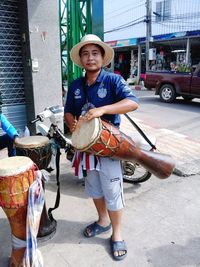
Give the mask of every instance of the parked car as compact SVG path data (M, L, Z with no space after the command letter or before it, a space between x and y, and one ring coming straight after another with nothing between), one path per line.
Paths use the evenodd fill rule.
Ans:
M173 102L176 98L176 97L181 96L186 100L188 101L193 99L194 98L200 98L200 63L196 68L194 72L176 72L170 71L158 72L150 71L146 72L146 75L144 84L147 89L151 89L154 88L155 90L155 94L160 96L161 101L164 102L169 103Z

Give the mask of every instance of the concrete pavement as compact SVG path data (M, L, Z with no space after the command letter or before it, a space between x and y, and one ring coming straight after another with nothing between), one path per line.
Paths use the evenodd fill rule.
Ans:
M162 180L152 176L151 179L140 185L124 184L124 189L126 205L123 217L123 234L128 246L128 256L123 262L114 262L110 254L109 240L111 233L107 233L91 239L84 238L82 232L85 226L95 220L96 216L92 201L85 196L84 189L81 181L74 177L70 166L64 155L62 155L61 162L61 199L59 208L52 212L58 224L56 233L53 238L45 242L38 242L39 249L42 253L45 267L77 267L81 266L86 267L118 266L141 267L195 267L200 266L200 229L199 225L200 217L200 175L196 175L188 177L182 177L175 175L171 175L168 179ZM0 267L6 267L8 263L8 259L11 250L10 231L8 221L2 209L0 209ZM46 185L46 204L48 208L54 206L56 191L55 174L53 173L49 181Z
M100 236L90 239L84 238L82 232L85 226L95 220L96 216L92 201L85 196L84 189L81 181L74 177L69 161L66 160L64 154L62 154L61 161L61 199L59 208L52 212L58 224L56 233L53 238L45 242L38 242L39 249L42 253L44 261L44 267L76 267L81 266L90 267L113 266L146 267L200 267L200 229L199 225L200 217L200 179L198 163L200 158L199 153L200 144L165 129L154 129L138 120L138 122L144 131L157 137L157 145L159 152L172 154L176 161L176 173L183 176L172 175L167 179L161 180L152 175L151 179L140 185L124 184L124 189L126 205L124 210L123 225L123 234L128 246L128 256L123 262L114 262L110 254L109 240L111 233L104 234ZM2 209L0 209L0 267L6 267L11 249L10 230L8 221ZM55 172L53 172L48 183L46 185L46 202L47 208L54 206L56 191ZM122 122L122 129L125 133L132 132L132 126L130 126L128 121L124 118ZM0 152L0 158L6 156L6 150Z
M170 130L166 129L153 128L153 127L144 123L140 120L134 118L134 120L141 128L147 136L152 136L156 138L156 142L157 152L169 154L174 158L176 165L174 173L181 176L187 176L196 174L200 173L200 142L193 140L188 139L188 137ZM140 135L131 124L124 116L122 120L121 130L125 133L131 136L137 136L141 136Z

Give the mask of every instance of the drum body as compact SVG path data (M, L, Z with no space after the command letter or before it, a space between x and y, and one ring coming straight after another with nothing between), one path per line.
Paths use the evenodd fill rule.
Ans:
M17 139L16 144L16 154L19 156L24 156L28 157L36 164L39 169L46 169L48 166L50 162L52 153L51 152L51 145L48 138L43 136L26 136L28 137L24 137ZM38 233L38 237L41 241L45 241L45 240L50 238L55 234L56 230L56 221L54 220L50 220L48 215L47 212L46 204L44 204L43 212L42 212L39 230ZM45 187L44 183L43 182L43 187Z
M52 153L51 152L51 145L48 138L44 136L28 136L26 137L18 138L16 142L16 154L19 156L25 156L31 158L33 162L37 165L40 170L42 169L46 169L50 162Z
M34 180L34 172L35 166L31 159L24 157L20 157L16 156L16 157L7 158L0 160L0 205L3 209L9 221L11 229L12 234L16 237L22 240L26 241L26 222L28 199L28 191L30 186ZM11 262L10 266L22 266L22 259L25 251L25 247L18 249L13 248L11 256Z
M111 157L115 159L123 160L128 161L132 161L139 164L159 178L164 179L169 177L173 171L175 166L175 162L173 158L169 155L146 150L140 149L132 139L128 136L121 132L113 125L107 122L101 121L98 117L89 121L80 120L77 125L76 129L72 134L72 145L78 150L93 154L98 156Z
M126 155L126 151L120 151L120 144L122 140L126 141L126 138L124 138L118 129L111 124L107 122L103 121L98 118L92 120L87 122L81 122L80 127L78 126L75 132L72 133L72 145L77 149L81 151L86 151L95 155L111 157L114 156L116 157L117 153L122 158Z

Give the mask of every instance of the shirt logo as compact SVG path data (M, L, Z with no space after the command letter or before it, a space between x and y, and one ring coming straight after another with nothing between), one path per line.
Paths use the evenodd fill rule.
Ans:
M78 99L80 99L81 98L80 91L80 90L81 89L77 88L74 93L75 97L73 98Z
M80 89L77 88L74 93L76 96L80 95Z
M100 99L101 98L105 98L107 94L107 89L105 88L99 88L97 93Z

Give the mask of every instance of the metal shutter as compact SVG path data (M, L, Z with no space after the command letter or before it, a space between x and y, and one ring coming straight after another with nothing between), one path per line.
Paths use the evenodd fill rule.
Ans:
M2 95L3 101L3 112L6 116L19 132L21 135L27 123L26 112L26 107L24 89L24 82L23 69L22 58L21 39L19 19L19 6L18 4L20 0L1 0L0 3L0 90Z

